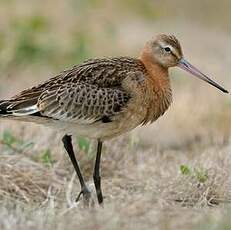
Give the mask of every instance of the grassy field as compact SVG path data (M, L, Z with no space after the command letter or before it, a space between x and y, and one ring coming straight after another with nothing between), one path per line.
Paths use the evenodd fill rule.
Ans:
M174 102L166 114L151 126L139 127L130 133L105 143L102 161L102 187L105 198L104 209L97 206L91 210L84 210L80 201L77 205L74 201L80 189L79 184L71 164L63 148L60 135L54 130L32 124L1 120L0 125L0 229L37 229L134 229L230 229L231 199L231 95L224 95L214 88L176 69L170 70L174 98ZM1 0L0 5L0 98L6 98L25 88L42 81L87 58L122 55L137 56L145 41L159 33L173 33L178 37L182 44L185 55L189 61L230 90L231 86L230 76L231 54L230 1L182 1L149 1L63 0L36 1L22 0ZM74 137L77 157L88 183L92 186L92 171L96 147L96 142L84 138Z

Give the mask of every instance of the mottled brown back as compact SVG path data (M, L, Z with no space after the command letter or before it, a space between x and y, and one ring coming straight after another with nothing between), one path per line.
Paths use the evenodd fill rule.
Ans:
M134 72L145 72L145 68L141 62L137 59L125 57L118 58L90 59L79 65L74 66L71 70L67 70L43 83L29 89L25 90L13 97L9 100L2 103L8 111L25 112L24 108L26 108L37 104L39 111L42 115L56 119L66 119L64 120L80 119L92 121L99 119L106 116L109 117L116 114L121 111L129 101L130 97L129 93L124 89L121 84L124 79Z

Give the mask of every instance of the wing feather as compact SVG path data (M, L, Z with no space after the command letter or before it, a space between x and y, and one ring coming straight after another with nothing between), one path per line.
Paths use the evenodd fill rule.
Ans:
M41 95L38 101L37 105L41 114L48 117L65 121L73 121L81 123L91 123L100 119L105 116L111 117L119 113L125 108L128 101L130 97L126 92L120 89L103 88L99 88L95 86L87 84L79 84L65 85L60 88L59 93L52 91L47 91Z
M92 59L63 72L60 74L34 87L25 90L8 100L4 101L0 103L0 113L12 114L16 116L31 115L35 114L61 120L88 123L101 119L106 116L108 117L116 115L124 109L130 98L130 94L127 89L124 89L122 83L124 79L128 77L131 72L144 72L145 68L141 62L137 59L124 57L118 58Z

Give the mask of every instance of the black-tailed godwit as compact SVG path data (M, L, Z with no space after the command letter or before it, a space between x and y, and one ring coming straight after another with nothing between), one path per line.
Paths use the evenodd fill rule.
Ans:
M90 191L85 182L82 175L73 150L71 135L80 135L95 139L98 141L95 165L93 177L99 205L103 203L103 198L101 189L100 168L100 160L103 141L114 137L131 130L138 126L153 122L162 115L163 115L170 105L172 100L172 96L168 72L168 68L177 66L186 71L216 87L227 94L229 92L206 76L184 59L179 41L175 37L162 34L146 43L139 58L123 57L112 58L92 59L86 61L38 85L23 91L8 100L4 100L0 101L0 118L23 120L51 126L63 133L63 144L71 160L79 179L81 187L81 191L77 199L78 200L81 194L88 205L91 196Z

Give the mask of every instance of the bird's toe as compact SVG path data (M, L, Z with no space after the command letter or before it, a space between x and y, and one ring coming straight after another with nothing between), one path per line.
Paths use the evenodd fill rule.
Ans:
M76 202L81 202L83 203L83 207L86 208L90 208L95 206L96 200L97 199L96 196L94 189L95 188L91 185L89 185L89 186L82 189L76 199Z

